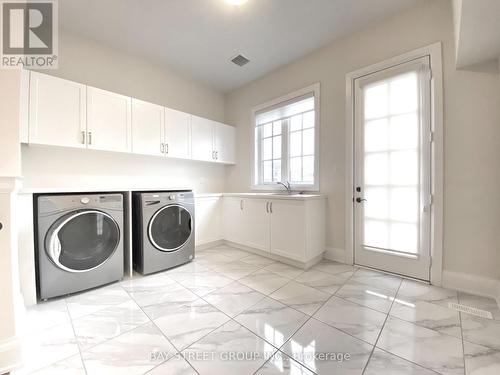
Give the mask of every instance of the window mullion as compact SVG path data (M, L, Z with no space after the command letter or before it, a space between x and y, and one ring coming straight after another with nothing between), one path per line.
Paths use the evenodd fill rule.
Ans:
M288 118L282 121L282 136L283 134L282 143L282 175L281 179L283 183L284 182L289 180L289 143L289 127L290 119Z

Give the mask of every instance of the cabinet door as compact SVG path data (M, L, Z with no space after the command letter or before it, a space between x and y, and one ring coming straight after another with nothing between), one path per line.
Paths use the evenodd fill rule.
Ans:
M195 200L195 210L196 214L195 225L195 239L196 245L200 245L223 239L222 238L221 227L221 197L197 197Z
M166 145L165 153L166 151L167 156L179 158L191 158L191 115L187 113L182 112L167 108L165 108L166 137L165 141Z
M196 160L209 161L215 161L214 155L213 151L214 151L213 145L214 141L213 129L214 129L213 121L196 116L192 116L191 127L192 140L191 145L192 155L192 159Z
M223 207L224 229L224 238L229 241L237 243L244 243L244 225L242 205L243 200L239 198L225 197L223 200Z
M214 149L216 153L215 155L217 162L228 163L235 163L235 128L227 125L215 122L214 125Z
M306 226L305 219L305 207L303 201L272 200L270 204L271 232L271 253L299 261L305 261L306 238L305 231Z
M87 94L88 148L99 150L127 152L131 152L131 98L126 96L91 87L87 87Z
M154 104L135 99L132 99L132 152L140 154L163 156L164 154L164 128L165 124L164 107Z
M270 215L268 212L268 208L267 201L263 199L244 199L242 203L243 211L243 223L242 228L243 234L242 236L243 244L247 246L265 251L270 251Z
M29 143L82 148L86 147L85 141L86 121L86 86L81 84L39 73L31 72L29 111Z

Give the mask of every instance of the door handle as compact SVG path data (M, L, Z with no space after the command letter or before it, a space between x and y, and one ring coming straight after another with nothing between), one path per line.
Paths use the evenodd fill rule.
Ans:
M363 198L357 197L356 200L357 203L360 203L364 201L366 201L368 200Z

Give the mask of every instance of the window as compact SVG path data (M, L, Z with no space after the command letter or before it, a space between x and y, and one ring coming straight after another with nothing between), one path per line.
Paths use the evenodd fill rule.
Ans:
M253 188L271 189L278 188L277 182L290 182L293 188L299 190L318 190L318 167L317 153L318 145L318 133L317 119L319 96L319 84L312 86L262 106L254 111L255 125L255 169Z

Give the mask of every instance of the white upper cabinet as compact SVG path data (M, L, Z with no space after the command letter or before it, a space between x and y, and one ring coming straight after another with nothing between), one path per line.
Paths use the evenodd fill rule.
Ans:
M86 86L81 84L39 73L31 72L29 96L29 143L84 148L86 147L85 139L86 133Z
M209 161L215 161L215 155L213 145L213 130L214 128L213 121L193 115L191 123L192 143L192 159L196 160Z
M164 155L165 147L164 140L165 118L165 112L164 107L154 104L132 98L132 152L139 154L162 156Z
M23 109L20 130L22 143L40 144L121 152L224 163L235 163L235 129L227 125L144 101L44 74L26 71L22 94Z
M235 131L234 127L196 116L192 116L192 158L198 160L211 161L223 163L235 163Z
M131 152L131 98L126 96L88 86L87 89L87 129L88 133L87 137L88 149L124 152Z
M224 163L235 163L235 128L231 126L215 122L214 125L214 148L216 161Z
M187 159L191 158L191 115L183 112L167 108L165 108L165 127L166 131L165 140L165 154L170 157L181 158Z

